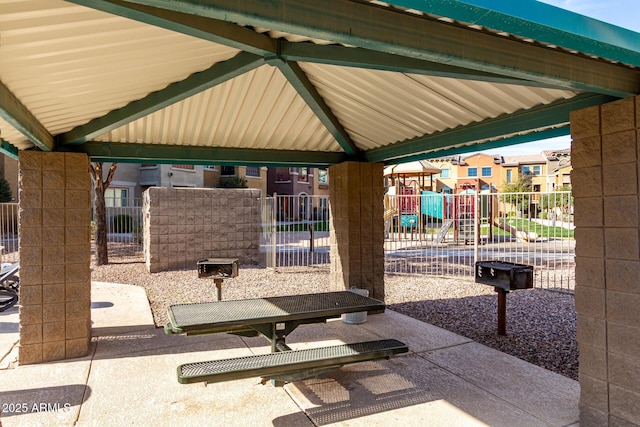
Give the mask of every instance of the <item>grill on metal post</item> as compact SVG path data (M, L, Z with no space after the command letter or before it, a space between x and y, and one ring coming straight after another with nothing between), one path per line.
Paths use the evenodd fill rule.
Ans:
M500 261L477 261L475 267L475 282L494 286L495 291L498 293L498 335L506 335L506 294L512 290L533 288L533 266Z
M217 289L217 300L222 301L222 284L224 278L235 278L238 274L238 259L224 258L208 258L197 262L198 278L213 278Z

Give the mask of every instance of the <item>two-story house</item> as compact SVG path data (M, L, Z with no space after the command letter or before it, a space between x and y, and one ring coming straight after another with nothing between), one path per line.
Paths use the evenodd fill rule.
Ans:
M502 157L502 184L510 184L518 180L519 176L526 176L531 178L531 191L536 192L543 192L548 191L548 187L547 164L546 160L542 154L534 155L512 156L506 156Z
M309 197L316 195L329 195L329 177L327 169L322 169L303 167L277 167L267 169L267 195L291 196L286 198L281 198L281 202L278 208L278 219L301 220L313 219L325 215L328 210L326 198L320 199Z
M447 156L444 157L429 159L430 163L436 166L440 169L440 173L434 176L432 191L448 194L454 194L457 185L458 175L458 166L463 163L460 156Z
M547 187L548 191L556 190L562 187L569 187L571 184L570 174L572 169L571 164L571 148L559 150L546 150L541 153L546 160L547 172Z
M502 159L500 156L477 153L462 158L461 162L458 166L458 173L456 194L459 194L467 190L490 191L494 191L499 187L501 176L501 167Z

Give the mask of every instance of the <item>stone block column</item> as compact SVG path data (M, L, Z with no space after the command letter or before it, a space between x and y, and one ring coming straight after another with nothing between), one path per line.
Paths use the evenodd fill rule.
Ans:
M640 247L639 192L640 144L638 138L640 123L640 98L629 98L611 103L574 112L571 116L572 150L572 183L575 207L576 265L576 283L575 298L577 317L577 336L580 354L579 379L581 388L580 407L580 426L626 425L640 425L640 348Z
M378 163L347 162L330 167L329 174L331 178L330 193L330 255L331 259L330 282L331 290L343 290L354 287L368 290L371 297L381 300L385 299L384 278L384 243L383 198L384 194L383 179L383 165Z
M87 155L72 153L56 153L33 151L22 151L19 155L19 242L20 264L20 337L18 358L19 364L31 364L45 361L85 356L88 352L91 337L90 292L91 281L90 272L90 199L91 183L88 171L89 161Z

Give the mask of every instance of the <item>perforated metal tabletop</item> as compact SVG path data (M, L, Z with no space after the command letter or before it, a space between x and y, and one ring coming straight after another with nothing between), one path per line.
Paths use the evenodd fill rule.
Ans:
M313 319L321 320L330 318L339 317L343 314L357 312L384 311L385 306L384 302L347 291L334 292L238 300L232 300L190 304L171 305L168 309L170 324L166 326L172 333L185 333L205 331L211 333L228 331L238 327Z

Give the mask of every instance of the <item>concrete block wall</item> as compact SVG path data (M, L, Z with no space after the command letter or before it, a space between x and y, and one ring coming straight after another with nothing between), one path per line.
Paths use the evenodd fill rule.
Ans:
M185 268L196 268L197 260L214 257L237 258L241 264L258 264L260 260L259 242L260 224L260 191L255 189L216 189L151 187L143 193L144 235L144 254L147 272L155 272Z
M373 163L346 162L328 168L331 177L330 196L330 285L332 290L343 290L353 287L367 289L371 297L384 301L384 207L383 164Z
M640 351L640 247L639 194L640 142L637 135L640 124L640 96L578 111L571 114L572 152L573 169L571 178L575 203L576 269L576 285L575 296L580 357L579 377L581 388L580 409L581 413L580 426L625 425L640 425Z
M19 198L20 306L19 317L20 321L19 364L29 364L52 360L80 357L88 354L91 336L90 301L90 223L91 219L90 202L91 181L88 170L89 162L87 155L70 153L49 153L34 151L20 151L19 156Z

